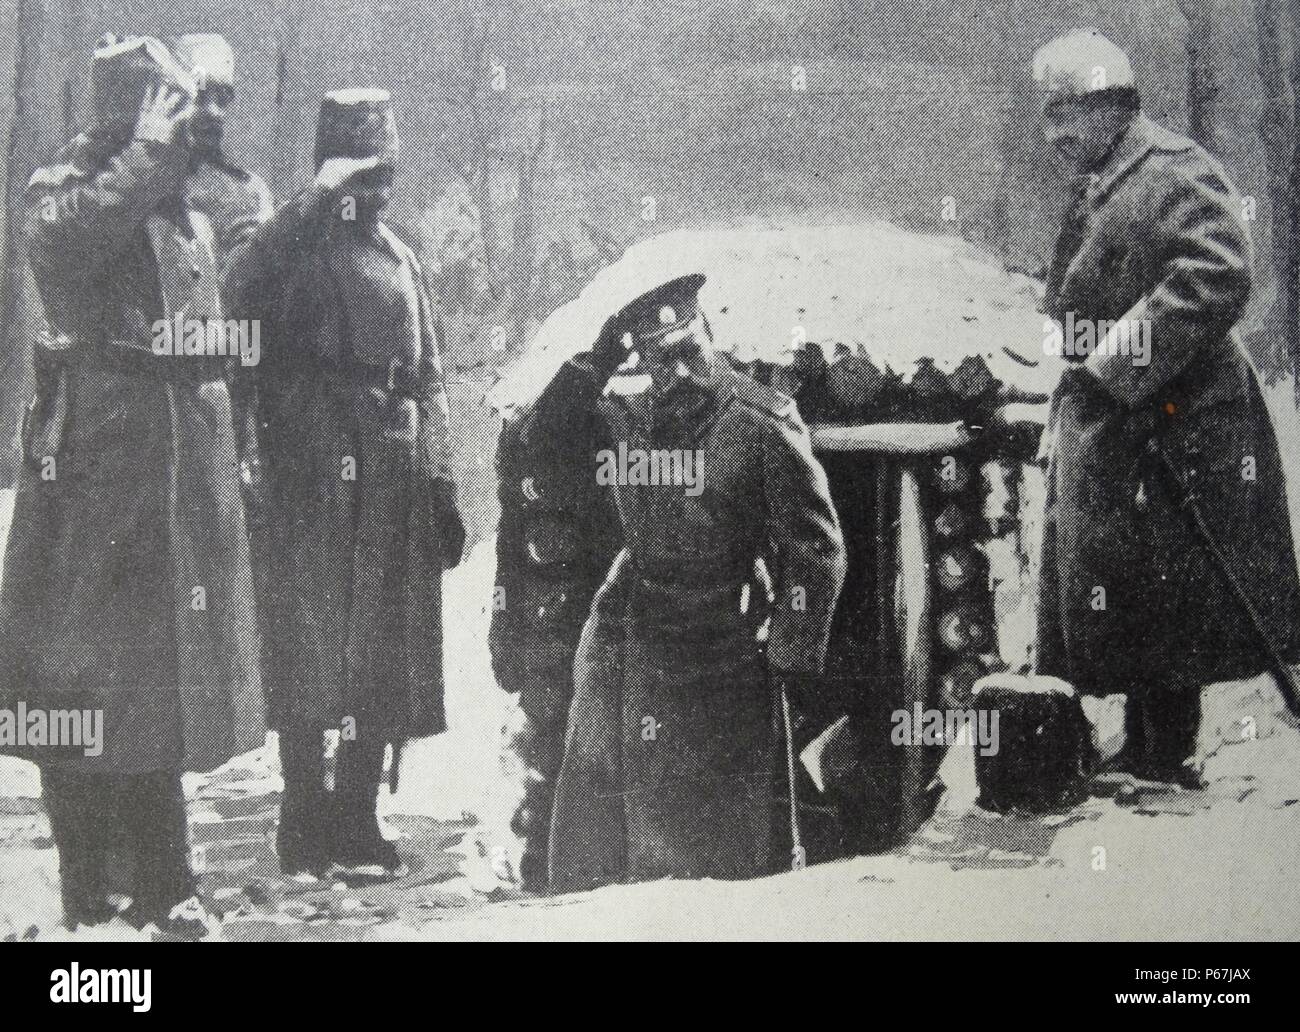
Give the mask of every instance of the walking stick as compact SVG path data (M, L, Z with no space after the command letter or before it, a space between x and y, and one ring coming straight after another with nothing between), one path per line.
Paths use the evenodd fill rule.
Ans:
M781 699L785 736L788 783L789 787L790 825L792 839L791 870L796 871L804 869L806 865L806 856L801 840L798 815L797 786L791 712L787 692L782 688Z
M1205 517L1194 488L1189 479L1172 461L1157 439L1153 437L1148 441L1147 450L1156 457L1171 480L1180 506L1190 512L1197 531L1217 567L1226 579L1232 593L1245 612L1266 651L1286 704L1293 714L1300 716L1300 682L1265 626L1259 612L1237 578L1228 558L1219 545Z
M392 751L391 762L389 773L389 789L391 794L396 794L399 786L399 775L402 752L405 744L405 740L395 740L390 743Z

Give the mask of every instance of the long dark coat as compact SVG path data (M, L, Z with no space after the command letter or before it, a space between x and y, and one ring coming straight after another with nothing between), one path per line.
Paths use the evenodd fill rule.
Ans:
M597 452L608 444L608 432L597 406L603 381L585 360L567 361L530 407L506 421L498 442L497 467L502 515L498 532L496 586L500 593L492 615L489 644L497 680L506 691L520 694L520 704L532 722L544 727L559 726L559 754L572 693L572 669L574 653L594 595L605 579L622 539L613 493L597 484L594 472Z
M1141 691L1144 684L1193 685L1254 675L1265 667L1265 653L1161 471L1144 453L1153 434L1176 465L1194 478L1206 518L1274 638L1290 658L1300 657L1300 593L1278 446L1254 371L1233 330L1249 295L1251 254L1239 196L1216 161L1198 146L1138 116L1082 197L1075 244L1068 219L1048 287L1047 310L1055 320L1150 320L1150 363L1134 363L1132 355L1094 353L1066 371L1053 400L1048 497L1039 603L1039 670L1069 679L1084 692Z
M83 136L34 176L29 191L32 267L51 333L36 350L37 393L24 439L27 454L19 481L0 600L0 689L6 704L104 709L104 755L84 758L81 750L34 749L29 757L45 765L120 773L208 769L264 742L265 728L257 662L256 620L229 395L220 359L153 355L153 322L181 310L194 319L220 315L211 231L206 221L177 201L188 162L187 152L163 144L135 142L113 155Z
M525 768L524 793L513 822L514 831L525 840L520 873L526 887L545 889L549 830L555 786L563 758L567 720L573 693L574 656L591 604L621 544L622 536L612 492L595 482L595 456L606 443L607 431L597 405L604 381L585 354L567 362L530 406L505 421L498 443L497 462L501 516L497 539L497 567L489 643L494 670L502 689L518 695L523 717L509 749Z
M448 419L435 314L413 253L382 225L363 238L324 210L311 190L287 204L233 257L226 284L230 308L242 317L261 319L262 361L256 369L264 495L261 503L270 568L263 597L264 675L274 726L332 727L350 716L399 740L445 731L441 589L443 569L460 561L460 546L445 518L459 519L436 496L435 478L449 484ZM385 370L392 360L419 371L418 398L405 398L341 370L350 362ZM400 441L403 420L410 418L414 402L415 446Z
M823 471L813 457L807 432L790 399L715 360L708 374L682 381L664 407L611 395L602 405L613 440L633 449L702 449L704 491L695 498L679 487L618 485L615 490L626 546L594 604L575 660L575 689L551 836L551 890L564 893L615 881L678 877L744 878L770 870L776 777L782 741L769 668L814 675L822 669L832 615L844 575L844 546Z

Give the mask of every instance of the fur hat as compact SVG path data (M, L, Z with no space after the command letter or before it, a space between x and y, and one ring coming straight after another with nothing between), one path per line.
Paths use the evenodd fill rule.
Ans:
M149 89L163 83L169 84L193 97L197 92L192 79L162 43L153 37L128 37L120 41L108 34L93 53L91 67L93 123L96 130L111 135L129 134L135 125L141 103Z
M1047 91L1065 98L1077 98L1101 92L1124 89L1132 91L1135 87L1133 71L1128 57L1123 50L1095 29L1080 29L1056 38L1039 49L1033 57L1033 77Z
M209 84L234 86L234 53L228 41L218 33L194 33L181 36L176 41L173 49L177 62L189 71L197 86L200 90Z

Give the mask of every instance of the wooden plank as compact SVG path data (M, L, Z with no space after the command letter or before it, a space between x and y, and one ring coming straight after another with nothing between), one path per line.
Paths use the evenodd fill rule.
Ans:
M944 453L970 444L974 438L964 422L942 423L886 423L843 426L824 424L813 424L810 429L814 449L825 451L854 452L870 452L887 454L914 455Z
M925 710L932 706L935 693L934 630L935 618L931 568L930 514L926 510L924 495L917 471L905 464L894 469L898 482L898 530L894 565L897 589L896 607L903 686L902 708L910 712L917 706ZM904 745L899 800L899 833L908 837L930 817L931 809L927 802L927 789L932 776L932 748L914 742Z

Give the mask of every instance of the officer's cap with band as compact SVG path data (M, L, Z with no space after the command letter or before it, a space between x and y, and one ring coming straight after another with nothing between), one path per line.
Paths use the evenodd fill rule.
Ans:
M178 62L188 70L200 88L210 85L234 86L234 53L228 41L218 33L194 33L181 36L175 41L173 52Z
M315 157L317 167L330 158L350 158L359 159L380 157L392 162L397 158L398 142L394 110L389 92L381 89L361 88L329 92L323 99L316 140Z
M707 277L697 273L676 278L659 286L634 300L621 311L619 321L621 332L630 335L633 344L640 345L654 343L674 332L690 325L699 313L698 294Z
M1123 50L1095 29L1080 29L1059 37L1046 44L1035 53L1033 60L1033 76L1046 92L1062 99L1080 98L1113 90L1134 90L1134 77L1129 59Z

